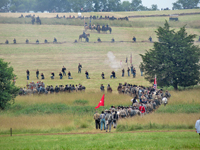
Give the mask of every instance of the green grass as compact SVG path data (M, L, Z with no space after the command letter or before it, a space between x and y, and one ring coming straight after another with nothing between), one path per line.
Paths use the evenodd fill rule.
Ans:
M152 123L151 122L148 124L142 125L142 124L126 125L121 125L121 124L117 126L117 130L115 130L120 132L131 131L146 130L161 130L165 129L169 130L182 129L194 129L194 126L190 125L183 125L185 124L179 125L172 125L162 124L164 125Z
M70 114L76 114L80 115L83 114L92 116L94 113L94 107L96 107L97 106L70 106L65 104L55 103L53 104L41 104L29 105L31 106L17 104L10 107L7 111L8 112L4 111L3 113L8 114L8 113L16 115L36 115L53 114L63 114L61 113ZM109 109L110 106L108 106L104 108L107 109ZM103 108L99 110L99 111L104 109ZM78 103L74 104L77 105L77 104ZM82 103L80 104L82 105Z
M108 134L74 135L52 135L44 136L46 135L37 136L39 135L31 136L22 136L4 137L0 137L0 146L2 150L10 149L16 149L14 150L21 149L27 150L40 149L199 149L200 145L198 135L194 132L157 132L153 133L147 132L148 133L120 133Z
M168 105L160 107L156 112L157 113L188 113L186 114L191 113L200 113L200 105L196 104L178 104L176 105Z
M10 107L6 110L1 112L3 116L3 114L5 114L13 116L24 115L35 115L54 114L59 114L66 113L64 114L82 115L80 114L88 115L92 116L94 113L94 107L97 107L95 106L83 106L86 104L84 100L84 102L79 100L74 103L74 107L72 104L72 106L60 103L38 104L29 105L19 104L15 104ZM156 113L188 113L186 114L193 113L200 113L200 106L195 104L180 104L176 105L170 105L158 107L160 108L156 110ZM104 108L101 107L97 110L100 112L104 109L108 109L111 107L108 105ZM126 106L127 105L121 104L122 105ZM79 105L81 106L76 106Z

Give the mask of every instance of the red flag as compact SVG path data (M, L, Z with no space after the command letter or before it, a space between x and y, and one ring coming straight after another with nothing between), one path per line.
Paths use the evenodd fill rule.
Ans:
M104 95L106 94L104 94L101 99L97 107L94 108L96 109L100 107L100 106L104 106Z
M157 85L156 76L155 74L154 85L154 89L156 90L157 89Z

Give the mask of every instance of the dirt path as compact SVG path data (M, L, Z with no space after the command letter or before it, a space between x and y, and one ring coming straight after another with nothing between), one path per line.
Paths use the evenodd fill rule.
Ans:
M45 136L52 135L79 135L84 134L82 135L86 134L84 135L89 134L113 134L128 133L147 133L162 132L195 132L195 130L162 130L152 131L145 130L141 131L137 131L121 132L104 132L106 131L98 132L85 132L69 133L44 133L38 134L40 133L36 134L38 133L34 134L15 134L11 136L42 136L47 135ZM0 137L7 137L11 135L9 135L0 135Z

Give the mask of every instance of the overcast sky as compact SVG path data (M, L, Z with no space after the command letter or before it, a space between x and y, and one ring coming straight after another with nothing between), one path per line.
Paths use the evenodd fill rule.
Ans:
M159 9L168 7L168 8L172 9L172 3L176 2L178 0L142 0L142 1L143 6L145 6L149 8L151 8L152 3L153 4L157 4L157 5ZM124 1L130 1L130 2L133 0L121 0Z

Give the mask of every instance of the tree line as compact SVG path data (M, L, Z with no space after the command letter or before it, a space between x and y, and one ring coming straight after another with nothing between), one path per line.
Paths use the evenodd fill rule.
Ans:
M132 0L131 2L127 1L120 2L122 1L120 0L1 0L0 3L0 11L3 12L10 12L8 11L15 12L27 12L32 11L36 12L40 11L42 12L46 11L51 12L89 12L93 11L97 12L102 11L108 12L113 11L143 11L158 10L158 8L157 4L152 4L151 8L146 7L142 4L142 0ZM171 9L190 9L197 8L199 3L200 3L200 0L177 0L177 2L173 3L173 8ZM162 8L165 9L169 9L167 8Z

